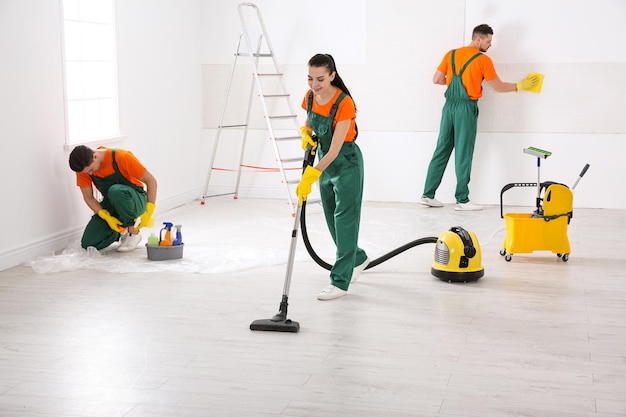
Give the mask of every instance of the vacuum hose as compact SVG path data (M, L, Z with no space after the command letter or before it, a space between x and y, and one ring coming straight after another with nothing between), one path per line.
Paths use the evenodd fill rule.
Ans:
M436 243L438 239L437 237L423 237L405 244L393 250L382 256L371 261L365 269L366 270L370 269L415 246L428 243ZM300 226L304 243L308 253L317 264L323 268L330 271L333 266L320 258L314 250L309 240L306 225L305 213L306 211L306 201L303 201L301 209Z
M372 268L409 249L422 244L431 243L436 243L439 239L436 237L424 237L410 242L399 247L382 256L371 261L369 263L365 270ZM306 225L306 200L304 200L301 207L300 226L304 243L308 253L317 264L323 268L330 271L333 266L320 258L314 250L309 240ZM303 169L309 165L313 165L315 154L315 149L312 149L310 143L306 148L303 164ZM312 139L317 143L317 137L313 135Z

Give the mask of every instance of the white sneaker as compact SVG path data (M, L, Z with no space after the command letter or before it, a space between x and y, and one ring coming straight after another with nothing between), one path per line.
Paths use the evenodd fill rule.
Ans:
M122 237L120 246L117 249L118 252L130 252L135 250L140 243L142 239L141 233L133 234L128 234Z
M442 203L434 198L429 198L425 196L421 196L420 203L427 206L432 207L443 207L443 203Z
M341 289L332 285L329 285L317 295L317 299L320 300L330 300L341 297L347 294L347 291Z
M370 262L370 258L368 256L365 261L361 264L355 267L352 274L351 283L353 283L357 281L362 271L368 266Z
M477 205L472 203L468 201L467 203L457 203L455 207L456 212L457 211L478 211L482 210L482 206Z

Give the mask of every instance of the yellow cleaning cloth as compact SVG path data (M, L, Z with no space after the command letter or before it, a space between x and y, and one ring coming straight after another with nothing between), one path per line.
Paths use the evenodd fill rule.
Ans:
M530 73L529 72L528 77L532 77L536 76L539 77L539 83L533 87L527 90L528 91L534 92L536 93L540 93L541 90L544 77L544 74L534 73Z

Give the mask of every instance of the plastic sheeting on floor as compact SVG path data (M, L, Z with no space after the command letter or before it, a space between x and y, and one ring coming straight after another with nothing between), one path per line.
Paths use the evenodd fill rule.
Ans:
M196 201L164 213L156 213L155 227L142 230L143 241L133 253L116 252L117 243L101 251L90 248L86 250L82 249L78 240L71 244L60 253L41 257L25 263L38 273L51 273L83 269L123 273L146 272L223 273L287 263L294 220L288 205L284 200L234 199L221 197L207 199L205 206ZM360 239L360 246L366 250L372 259L419 238L438 235L453 226L461 226L476 232L482 246L494 239L493 225L498 223L499 213L494 207L478 212L455 212L452 204L442 208L427 208L418 204L400 203L365 203L362 212ZM164 220L182 226L184 249L182 259L159 261L148 260L145 244L151 232L158 236ZM315 251L329 263L333 263L335 247L328 232L320 204L312 204L306 208L306 221L309 238ZM302 242L301 230L298 239L295 261L312 261ZM426 249L420 250L432 251L432 244ZM500 246L501 240L496 238L496 244Z

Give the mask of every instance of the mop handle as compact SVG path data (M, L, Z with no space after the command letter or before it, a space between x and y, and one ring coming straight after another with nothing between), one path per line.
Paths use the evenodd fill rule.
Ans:
M540 175L541 159L545 159L551 156L552 152L541 149L534 147L523 148L524 153L537 157L537 195L536 200L537 212L542 215L541 202L541 186Z
M587 163L582 170L572 187L572 190L574 190L579 182L585 174L590 166L588 163Z
M541 187L540 176L541 162L541 158L538 157L537 160L537 198L539 198L541 194Z
M537 157L537 194L536 201L537 213L542 215L543 211L541 205L541 188L540 173L541 161L541 157Z

